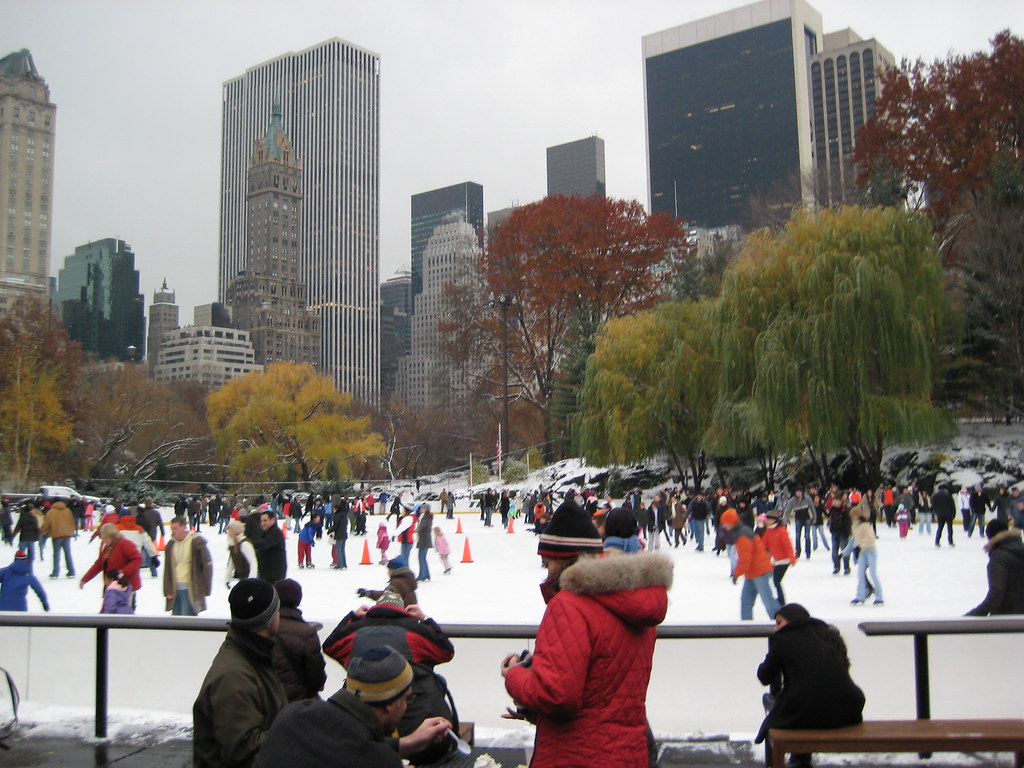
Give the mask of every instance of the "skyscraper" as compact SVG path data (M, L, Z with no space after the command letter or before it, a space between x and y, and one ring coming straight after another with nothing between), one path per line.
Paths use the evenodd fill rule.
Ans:
M879 91L879 76L885 67L895 66L895 57L873 39L866 41L849 28L824 35L823 49L810 58L810 85L816 167L817 197L819 204L828 206L848 202L856 180L856 171L851 164L856 132L874 115L875 100Z
M178 328L179 324L179 310L174 292L169 290L165 278L161 288L154 292L153 301L150 306L147 339L147 357L150 373L153 374L159 362L160 343L165 333Z
M809 184L814 166L808 79L808 60L821 48L822 26L820 14L802 0L763 0L754 4L643 37L645 80L648 170L651 211L674 214L701 228L743 223L749 217L751 200L755 196L781 210L813 197Z
M44 301L49 298L50 278L51 212L53 185L53 157L57 107L50 101L48 86L36 69L30 52L24 49L0 59L0 177L7 189L7 214L0 225L0 241L3 245L3 259L0 263L0 314L5 313L19 297L30 297Z
M412 279L411 296L413 300L423 289L423 254L429 239L449 214L462 211L465 220L478 234L478 244L482 249L484 242L483 186L472 182L465 182L451 186L413 195L411 199L411 271Z
M80 343L85 352L95 354L101 361L112 358L124 361L141 360L145 349L145 323L143 295L139 292L140 274L135 268L134 254L124 241L107 238L76 247L74 254L67 257L58 277L57 301L63 326L71 339Z
M546 152L547 170L547 194L585 197L597 194L604 197L606 193L605 168L605 149L603 140L595 135L587 138L547 148Z
M254 138L262 134L275 100L281 101L281 123L303 164L301 190L304 203L300 228L303 234L298 275L309 284L309 305L319 312L321 323L320 369L342 390L373 402L379 397L379 97L380 59L376 54L335 38L296 53L288 53L254 67L224 84L223 95L219 294L225 300L229 282L246 270L246 172Z
M255 351L256 362L262 365L280 361L319 365L320 335L319 316L308 305L308 288L300 273L303 198L301 190L302 166L287 135L282 128L280 106L276 103L265 137L254 141L247 178L247 258L245 270L228 284L226 300L231 307L235 327L248 332Z
M399 359L410 352L410 337L409 324L411 312L411 276L408 270L397 274L380 285L381 325L381 400L390 400L395 397Z

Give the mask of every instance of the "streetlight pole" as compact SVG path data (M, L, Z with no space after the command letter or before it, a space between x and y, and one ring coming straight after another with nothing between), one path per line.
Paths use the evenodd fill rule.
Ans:
M508 456L509 433L509 374L508 351L508 308L516 303L515 297L511 294L503 293L498 295L491 294L491 306L500 306L502 317L502 347L503 369L503 400L501 446L503 458Z

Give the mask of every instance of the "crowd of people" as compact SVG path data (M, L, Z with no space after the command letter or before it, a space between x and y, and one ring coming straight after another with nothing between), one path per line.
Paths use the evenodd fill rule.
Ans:
M660 548L709 550L722 557L723 575L740 584L740 619L751 620L757 600L777 626L756 677L770 687L761 737L769 727L834 727L859 722L865 697L849 676L849 660L839 632L787 598L782 582L791 566L822 551L833 575L857 573L852 603L884 604L877 545L879 527L892 528L892 536L927 535L936 520L935 546L954 545L950 510L963 514L964 534L987 537L989 593L968 615L1024 613L1024 545L1020 529L1024 500L1015 492L987 495L979 488L955 496L943 485L929 494L918 488L854 490L800 488L776 494L665 488L647 500L637 491L618 503L591 492L570 493L557 504L551 492L481 494L481 521L488 526L497 512L506 526L517 515L532 525L546 577L539 587L546 606L532 653L508 655L497 665L512 704L507 716L537 726L532 767L607 764L648 766L654 742L644 709L657 627L665 619L674 561ZM210 548L200 526L226 523L230 628L194 701L194 762L196 766L304 764L373 765L429 765L458 749L456 695L434 669L455 656L448 635L421 608L416 587L432 578L428 553L434 548L450 574L449 547L429 504L402 499L313 498L302 506L288 498L225 500L199 506L206 516L197 521L190 499L167 523L168 539L160 511L148 502L105 505L92 536L100 540L96 559L79 579L80 588L102 575L102 612L131 614L147 568L154 577L162 565L165 608L173 615L196 615L205 610L215 573ZM326 533L334 567L346 568L345 541L367 531L358 509L387 513L376 534L381 561L387 565L387 583L357 589L364 603L348 614L320 644L320 626L302 618L302 584L289 578L283 522L294 524L299 568L313 567L312 550ZM67 504L28 503L6 538L22 537L13 564L0 570L0 610L26 610L30 588L48 611L46 592L31 566L51 538L52 578L60 577L59 551L68 577L76 575L69 548L55 541L89 534ZM323 699L326 655L343 665L348 676L342 689Z

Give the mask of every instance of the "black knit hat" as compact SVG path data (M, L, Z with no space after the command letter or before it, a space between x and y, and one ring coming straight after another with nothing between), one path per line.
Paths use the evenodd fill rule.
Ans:
M580 554L604 552L601 538L589 515L575 501L567 500L557 508L544 532L539 536L538 553L541 557L552 558L570 558Z
M347 665L348 677L345 682L345 688L365 701L380 704L384 704L395 699L413 684L413 671L406 659L391 646L372 647L352 656Z
M229 593L229 603L231 615L231 622L233 626L253 631L258 631L270 625L280 606L280 600L277 592L273 586L267 582L259 579L250 578L239 581Z
M302 589L300 584L293 579L285 578L276 582L274 586L279 596L282 605L291 608L297 608L301 602L302 598Z
M605 522L605 535L611 537L630 538L638 533L638 526L635 515L630 511L621 507L617 507L608 513Z

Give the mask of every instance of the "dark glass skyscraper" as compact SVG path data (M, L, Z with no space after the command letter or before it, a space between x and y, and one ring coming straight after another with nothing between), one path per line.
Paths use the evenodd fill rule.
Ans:
M606 193L605 160L605 148L603 138L592 136L587 138L547 148L546 153L547 177L547 195L579 196L585 197L597 194L604 197Z
M85 352L95 354L100 360L115 359L127 361L142 359L145 346L145 323L143 295L139 291L140 276L134 265L134 254L124 241L108 238L76 247L75 253L65 258L65 266L59 271L57 299L63 325L71 339L79 342Z
M483 186L472 182L464 182L447 187L413 195L411 199L411 273L412 279L411 296L413 300L423 290L423 254L429 239L448 214L460 211L464 213L466 222L470 224L478 234L479 244L482 249L484 242Z
M801 0L764 0L759 3L644 37L646 105L650 204L653 212L668 212L700 227L717 227L746 221L752 195L759 195L781 206L793 206L810 193L802 187L813 166L808 90L808 60L821 46L821 15Z

